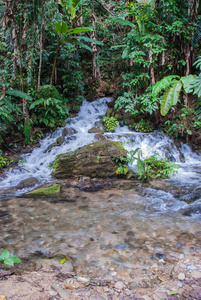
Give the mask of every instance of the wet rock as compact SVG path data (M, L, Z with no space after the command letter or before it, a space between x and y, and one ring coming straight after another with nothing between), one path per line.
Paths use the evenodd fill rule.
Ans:
M115 114L114 118L115 118L119 121L123 120L122 119L122 115L119 114Z
M129 170L127 174L126 173L126 178L129 179L133 178L137 178L140 176L137 174L133 172L135 171Z
M192 271L191 276L196 279L197 279L201 278L201 272L199 271L194 271L196 270Z
M105 136L101 134L97 134L96 133L95 138L97 141L101 141L106 140Z
M109 108L108 110L107 108L106 115L108 117L112 117L114 114L114 109L113 108Z
M179 273L178 278L180 280L184 280L185 278L185 274L183 273Z
M64 142L64 138L65 137L61 136L57 138L56 141L57 145L61 146Z
M64 128L62 134L63 137L72 135L78 132L73 128Z
M79 282L86 283L90 282L90 279L85 277L78 276L77 279Z
M128 231L127 234L127 236L132 237L136 236L134 235L136 234L132 231Z
M115 284L115 288L119 290L122 290L124 287L124 283L120 281L119 281Z
M99 128L94 127L90 129L89 128L88 133L95 133L102 134L105 132Z
M115 156L124 157L127 155L126 151L120 142L115 142L107 140L108 141L98 141L78 149L76 151L58 155L55 160L53 167L53 175L57 178L65 178L81 176L88 176L92 178L99 177L99 178L116 177L117 165L112 158Z
M63 186L62 188L61 186L61 197L67 201L74 201L81 200L85 200L86 198L85 192L81 192L78 188L68 187Z
M94 125L96 128L102 128L103 126L102 116L100 120L95 122Z
M36 178L34 177L32 177L21 181L17 186L17 188L21 189L24 188L32 187L39 183L39 180Z
M191 203L199 199L201 194L201 188L199 187L200 188L195 188L194 190L189 193L185 193L185 194L179 197L179 200L186 201L184 202Z
M47 185L43 187L32 191L27 194L28 195L52 195L59 194L60 192L60 184L50 184L52 185Z
M55 258L51 259L42 259L38 261L41 263L41 268L45 271L54 270L58 272L59 273L66 274L75 272L72 264L70 260L66 260L64 264L61 264L60 260L62 260L59 258Z
M44 153L49 152L51 151L53 147L57 146L57 144L56 143L52 143L52 144L48 146L46 150L45 149Z
M57 292L53 291L49 291L49 295L52 296L56 296L57 294Z

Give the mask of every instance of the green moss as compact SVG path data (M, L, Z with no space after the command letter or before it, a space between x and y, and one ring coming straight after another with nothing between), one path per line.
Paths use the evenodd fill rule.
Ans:
M47 187L37 189L28 193L28 194L32 194L32 195L36 194L43 195L51 195L56 194L60 192L60 185L58 184L52 184L54 185L45 186Z
M59 156L58 155L55 159L55 160L52 166L53 171L55 171L57 168L59 164L60 158L59 160Z

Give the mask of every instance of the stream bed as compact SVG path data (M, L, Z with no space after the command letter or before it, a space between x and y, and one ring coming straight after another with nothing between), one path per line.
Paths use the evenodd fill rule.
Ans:
M116 279L122 280L134 288L138 286L145 288L162 281L157 277L153 277L153 271L171 275L175 262L182 261L183 268L190 273L195 271L201 274L201 229L200 225L201 217L201 157L191 151L190 147L182 144L177 145L167 136L159 132L147 134L130 131L127 126L118 127L114 133L105 133L103 138L125 142L126 150L133 150L140 146L145 158L157 152L160 157L167 157L181 165L177 176L166 180L158 180L144 183L139 180L107 180L107 185L101 184L95 189L87 189L87 179L81 179L74 182L60 181L62 188L60 194L53 197L33 197L25 195L30 188L21 189L17 188L20 181L32 177L38 178L39 182L36 186L53 181L51 170L48 166L54 159L57 154L72 151L93 141L97 138L95 133L87 133L94 126L101 128L100 117L104 115L107 109L107 102L112 99L104 98L91 103L84 102L80 112L76 118L68 120L66 127L74 133L66 137L64 143L60 146L50 147L58 137L62 136L63 127L41 141L40 147L34 149L32 153L23 156L24 164L8 171L5 177L0 182L1 193L0 208L0 225L1 231L0 250L7 249L22 259L23 263L17 270L29 269L34 270L35 266L33 262L39 258L51 258L57 256L70 258L77 272L83 276L102 279L109 281ZM196 259L196 264L189 264L189 256ZM182 266L177 273L182 272ZM129 168L135 168L135 164Z

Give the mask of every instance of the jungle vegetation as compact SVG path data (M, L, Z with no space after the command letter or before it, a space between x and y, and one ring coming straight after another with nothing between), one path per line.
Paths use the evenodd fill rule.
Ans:
M201 127L201 55L200 51L201 39L201 8L199 0L136 0L131 2L118 0L25 0L0 0L0 87L1 91L0 102L0 144L2 149L16 149L34 142L43 137L44 132L58 126L62 126L69 115L78 112L83 99L91 100L102 94L114 97L115 101L114 108L107 117L113 117L117 115L133 129L147 132L155 128L159 128L178 139L184 139L201 145L199 131Z

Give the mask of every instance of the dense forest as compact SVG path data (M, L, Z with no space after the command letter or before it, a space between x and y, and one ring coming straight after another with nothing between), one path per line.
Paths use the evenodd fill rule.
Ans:
M201 33L201 8L198 0L138 0L131 2L126 1L84 0L11 0L0 0L0 14L1 18L0 27L0 87L1 91L0 104L0 144L2 151L8 151L17 152L27 145L33 145L44 136L44 133L64 124L67 117L78 112L81 104L84 99L91 101L98 97L109 96L114 96L113 107L107 111L107 117L112 118L113 122L123 120L125 124L137 131L149 132L159 128L176 139L192 142L194 149L199 150L201 145L200 133L201 127L201 57L200 53Z

